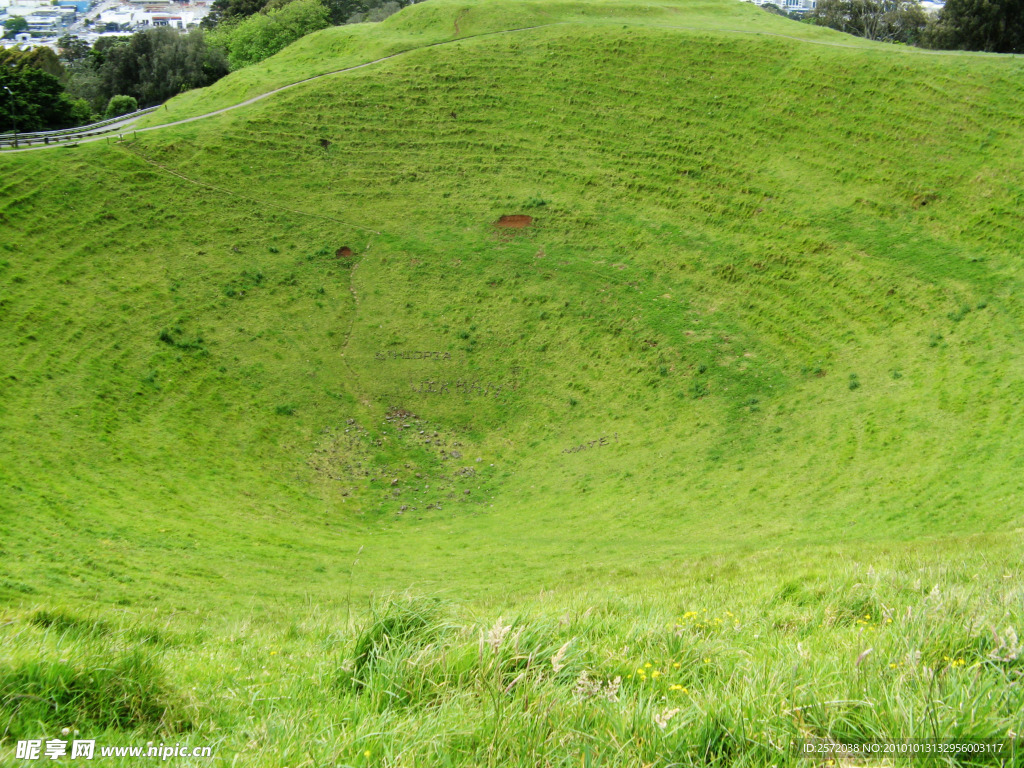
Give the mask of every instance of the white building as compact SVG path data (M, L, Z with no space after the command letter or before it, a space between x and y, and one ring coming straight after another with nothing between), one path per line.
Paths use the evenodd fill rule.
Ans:
M817 0L751 0L755 5L762 6L768 4L777 6L782 10L786 12L791 12L804 13L812 11L816 8Z
M200 5L169 3L157 6L147 3L148 7L137 5L120 5L114 8L105 9L92 19L93 23L102 26L115 23L121 31L138 31L153 27L169 27L183 31L198 25L208 12L207 4Z
M52 5L48 2L25 2L25 0L0 0L0 21L18 16L26 19L30 33L47 35L60 33L64 29L74 23L77 17L77 9L73 7L61 7Z

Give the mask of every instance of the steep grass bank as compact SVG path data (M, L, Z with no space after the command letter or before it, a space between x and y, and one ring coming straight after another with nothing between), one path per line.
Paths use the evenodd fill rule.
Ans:
M140 126L157 125L221 109L308 78L410 52L475 37L513 34L542 27L624 25L646 27L664 27L703 32L714 31L731 35L770 35L823 43L828 45L865 48L876 44L821 28L791 23L744 4L713 2L666 3L655 5L619 0L598 5L590 2L491 2L483 4L434 0L428 4L416 4L378 24L360 24L329 28L302 38L284 52L257 66L236 71L210 88L192 91L170 101L162 111L139 122Z

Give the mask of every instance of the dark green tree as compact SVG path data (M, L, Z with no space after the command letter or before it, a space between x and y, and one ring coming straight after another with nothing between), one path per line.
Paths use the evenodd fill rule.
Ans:
M25 67L18 69L0 66L0 133L15 130L19 132L35 132L69 127L74 124L75 106L72 99L67 96L58 78L39 69Z
M22 32L28 31L29 27L27 20L21 16L13 16L3 22L4 38L14 38L15 35Z
M92 65L98 67L103 64L109 51L120 46L129 44L131 41L131 35L126 35L117 36L107 36L97 39L90 52L90 56Z
M289 4L293 0L215 0L208 15L204 19L202 26L207 29L212 29L222 22L239 21L254 14L277 9ZM330 24L335 25L346 24L354 15L364 14L373 7L382 4L386 0L323 0L323 4L327 8Z
M374 4L374 0L324 0L324 5L327 7L330 21L332 25L340 25L345 23L356 14L364 13Z
M65 72L58 57L50 48L43 46L37 46L23 50L12 48L0 50L0 65L15 69L30 68L41 70L60 79L64 76Z
M371 6L368 11L351 15L348 19L348 23L377 22L382 21L400 10L405 6L395 0L387 0L382 3L376 3Z
M267 0L215 0L211 6L209 12L200 25L205 29L212 29L223 22L231 20L239 20L259 12L267 4Z
M948 0L935 23L929 30L926 41L927 46L935 48L1010 53L1024 53L1024 0Z
M105 91L101 75L101 69L106 59L106 53L112 47L127 44L129 36L117 37L109 36L99 38L88 52L86 57L66 66L67 73L65 85L67 90L73 97L85 100L93 113L102 113L112 94Z
M927 25L927 17L917 0L820 0L810 16L814 23L871 40L915 44L920 41Z
M91 52L91 47L87 41L74 35L66 34L57 39L58 56L66 67L73 67L82 64L88 60Z
M125 42L108 45L99 51L103 61L98 67L101 94L107 99L114 95L122 94L134 97L142 107L156 105L186 90L211 84L228 72L227 61L222 51L207 45L202 31L196 30L183 35L169 28L155 28L134 35Z

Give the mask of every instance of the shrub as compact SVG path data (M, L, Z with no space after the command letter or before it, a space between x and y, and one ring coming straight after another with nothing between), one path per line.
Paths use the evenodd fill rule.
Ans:
M211 42L227 51L229 67L234 70L256 63L272 56L305 35L329 26L328 13L321 0L295 0L284 7L253 15L235 24L218 28L211 36Z
M93 121L94 117L89 102L82 98L78 98L71 101L71 120L76 125L84 125Z
M126 95L115 95L110 98L104 114L104 119L108 119L133 112L138 110L138 102L134 97Z

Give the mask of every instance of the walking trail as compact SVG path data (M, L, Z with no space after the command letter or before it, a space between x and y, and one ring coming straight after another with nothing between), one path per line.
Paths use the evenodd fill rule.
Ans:
M404 50L360 64L342 68L306 78L273 89L230 106L195 116L144 128L132 129L131 125L137 121L139 116L104 128L104 135L96 136L88 130L79 135L69 134L67 140L76 142L72 146L99 141L108 141L112 134L131 132L136 134L151 131L160 130L201 120L245 107L305 83L350 72L368 67L422 50L450 45L472 39L511 34L552 27L579 24L594 25L594 21L563 21L546 24L468 35ZM814 45L865 50L875 50L865 45L808 39L785 34L761 31L653 24L645 24L644 27L702 32L776 37ZM926 55L977 55L996 56L1001 55L955 51L937 51L893 46L893 53L914 53ZM0 150L0 154L42 150L68 146L68 143L55 144ZM458 36L458 18L454 28Z

